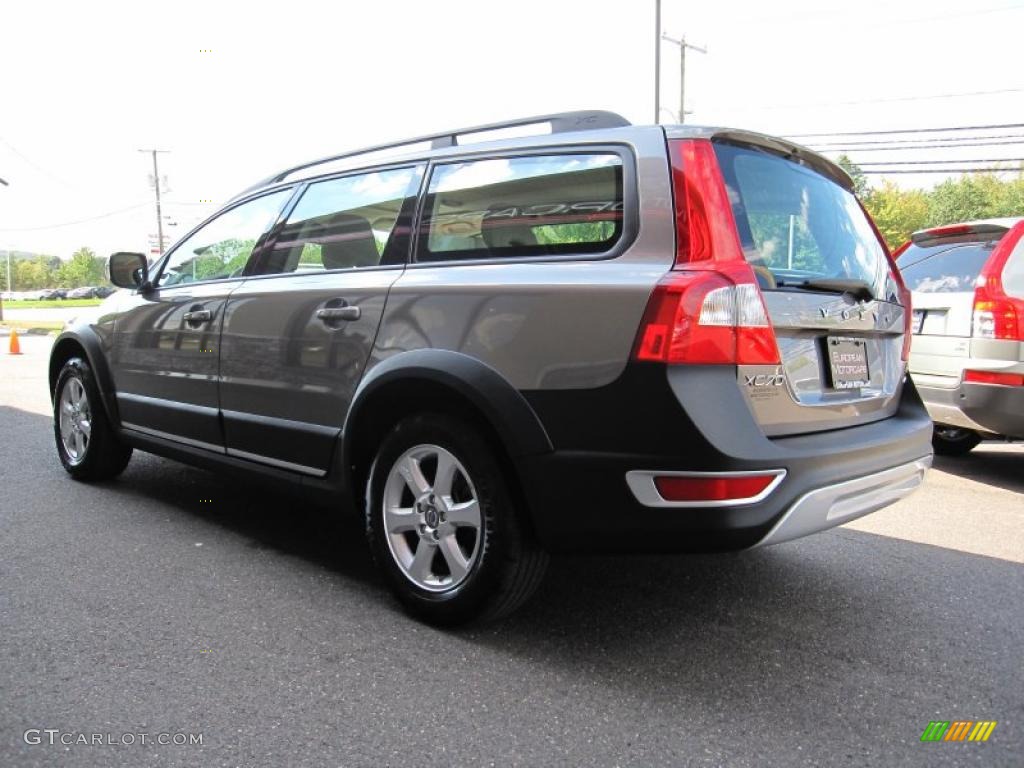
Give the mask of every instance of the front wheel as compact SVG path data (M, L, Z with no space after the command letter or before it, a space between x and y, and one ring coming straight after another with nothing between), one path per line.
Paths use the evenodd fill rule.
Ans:
M413 615L433 624L454 625L477 619L493 619L509 614L529 597L541 581L549 557L526 536L515 501L491 449L475 429L465 421L425 413L402 420L383 441L370 472L366 502L367 534L372 553L396 596Z
M981 437L974 431L962 428L936 424L933 430L932 442L935 453L950 456L959 456L967 454L981 442Z
M54 433L58 455L66 471L75 479L89 481L110 479L122 473L132 456L132 448L121 443L109 423L91 368L84 358L74 357L65 362L57 378L54 395Z

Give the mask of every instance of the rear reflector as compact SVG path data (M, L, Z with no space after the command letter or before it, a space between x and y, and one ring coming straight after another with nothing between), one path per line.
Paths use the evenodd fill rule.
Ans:
M964 382L992 384L1008 386L1024 386L1024 374L1005 373L989 371L967 370L964 374Z
M769 488L777 478L778 473L766 474L708 476L655 476L654 482L658 492L665 501L676 502L714 502L747 500L757 497Z

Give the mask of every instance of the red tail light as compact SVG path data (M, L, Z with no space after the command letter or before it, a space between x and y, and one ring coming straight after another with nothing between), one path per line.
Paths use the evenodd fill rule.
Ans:
M676 215L677 249L673 270L659 281L649 301L638 335L635 354L637 360L679 363L736 364L779 364L780 358L776 341L754 272L744 257L727 195L712 144L707 140L669 141Z
M1024 299L1009 296L1003 288L1002 273L1010 255L1024 235L1024 222L1019 222L1002 237L980 273L974 294L973 337L1012 340L1024 340Z
M964 374L964 381L974 383L996 384L1007 386L1024 386L1024 374L1005 373L992 371L966 370Z

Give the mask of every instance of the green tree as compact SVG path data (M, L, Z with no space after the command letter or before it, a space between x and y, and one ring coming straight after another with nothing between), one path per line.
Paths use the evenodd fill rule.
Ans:
M850 159L848 155L844 153L837 158L837 163L851 178L853 182L855 194L862 199L868 191L868 183L867 178L862 169Z
M914 231L929 226L930 216L930 196L922 190L902 190L893 181L887 180L879 187L868 190L864 197L864 204L890 248L894 249L906 242Z
M976 219L1021 215L1024 211L1024 172L1011 181L1000 180L997 175L989 173L962 175L959 179L948 179L935 187L929 195L929 206L928 225L935 226Z
M36 256L29 258L22 258L12 261L12 279L15 291L33 290L52 287L54 279L53 258L45 256Z
M60 286L66 288L72 288L91 285L97 285L105 281L104 274L104 261L95 254L90 248L82 247L76 251L68 261L60 265L56 278Z

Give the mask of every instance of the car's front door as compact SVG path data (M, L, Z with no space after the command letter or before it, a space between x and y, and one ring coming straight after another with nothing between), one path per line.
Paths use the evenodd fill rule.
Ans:
M241 203L216 216L175 247L155 273L152 289L135 293L115 322L111 364L122 427L220 452L225 451L219 415L218 380L221 329L228 296L242 283L242 272L294 190L285 189Z
M419 165L358 173L312 183L305 188L280 231L255 259L245 283L229 297L221 339L220 399L228 454L315 476L327 473L336 441L373 345L389 289L406 264L413 209L423 170Z

